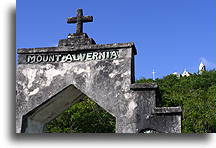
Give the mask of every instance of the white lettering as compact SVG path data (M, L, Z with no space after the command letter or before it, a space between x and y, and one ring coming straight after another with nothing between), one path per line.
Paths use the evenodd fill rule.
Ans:
M100 52L98 58L100 60L105 59L106 55L106 53L104 52Z
M72 62L73 60L71 55L69 53L66 57L66 62Z
M86 57L86 61L91 60L92 60L92 53L87 53Z
M72 54L71 57L72 55L73 61L78 61L79 60L76 54Z
M27 55L27 63L34 63L35 61L35 55Z
M117 51L112 51L111 54L111 59L117 59L118 58L118 54Z
M66 60L66 56L64 55L61 60L61 62L65 62Z
M38 55L36 59L36 62L39 63L43 60L43 57L40 55Z
M82 53L84 54L80 53L78 56L78 60L80 61L84 61L86 58L86 53Z
M93 52L92 60L97 60L98 58L98 52Z
M111 59L115 59L119 58L119 51L117 50L113 51L106 51L94 52L80 53L76 53L70 54L72 53L64 54L44 54L26 55L26 63L32 63L49 62L67 62L82 61L99 60Z
M54 62L55 60L55 55L49 55L49 62Z
M56 57L56 62L59 62L60 60L61 55L55 55Z
M109 59L110 57L110 52L106 52L106 58Z
M47 62L49 60L49 56L47 55L43 55L43 59L42 60L43 62Z

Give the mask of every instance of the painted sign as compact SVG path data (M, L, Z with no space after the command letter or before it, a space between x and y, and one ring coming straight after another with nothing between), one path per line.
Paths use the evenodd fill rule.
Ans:
M50 54L45 53L29 54L27 54L25 55L26 63L44 63L61 62L67 62L84 61L98 60L113 59L118 59L119 57L119 51L117 50L113 50L115 51L103 51L79 53L48 53Z

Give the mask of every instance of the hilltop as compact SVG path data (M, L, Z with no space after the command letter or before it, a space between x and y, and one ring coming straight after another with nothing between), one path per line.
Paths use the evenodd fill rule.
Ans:
M214 69L209 71L205 71L201 74L191 74L190 77L178 77L175 75L171 74L160 79L153 80L151 79L147 79L143 78L137 81L137 83L155 82L159 84L160 93L162 97L162 102L161 106L181 106L183 110L182 123L182 133L204 133L215 132L216 126L216 115L215 106L216 102L215 93L215 76L216 74Z

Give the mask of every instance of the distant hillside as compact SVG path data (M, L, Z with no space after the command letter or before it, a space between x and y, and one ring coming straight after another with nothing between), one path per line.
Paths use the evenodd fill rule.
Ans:
M215 78L216 74L214 69L210 71L204 71L201 75L193 74L188 77L182 77L178 78L177 76L171 74L161 79L157 79L154 81L151 79L146 79L142 78L142 79L135 81L138 83L155 82L159 84L160 91L162 98L162 106L181 106L183 110L182 127L182 133L204 133L215 132L216 126L216 115L215 106L216 102L215 93Z

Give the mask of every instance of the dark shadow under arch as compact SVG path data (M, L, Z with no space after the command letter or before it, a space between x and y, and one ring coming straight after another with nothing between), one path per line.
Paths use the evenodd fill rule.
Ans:
M149 128L147 128L140 130L139 133L164 133L157 130Z

